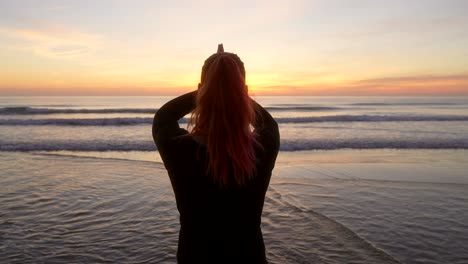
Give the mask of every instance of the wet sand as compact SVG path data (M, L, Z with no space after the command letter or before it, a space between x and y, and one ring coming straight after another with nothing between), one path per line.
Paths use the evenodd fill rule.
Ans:
M269 262L274 263L393 263L399 261L406 263L461 263L468 259L468 223L466 180L464 153L450 159L429 163L422 152L420 159L407 159L404 155L415 156L411 152L396 153L391 151L378 155L371 152L328 152L294 153L279 157L265 203L262 226ZM0 237L0 263L71 263L174 263L178 231L178 216L171 187L162 164L153 162L37 154L2 152L0 156ZM434 153L428 153L427 157L434 158Z

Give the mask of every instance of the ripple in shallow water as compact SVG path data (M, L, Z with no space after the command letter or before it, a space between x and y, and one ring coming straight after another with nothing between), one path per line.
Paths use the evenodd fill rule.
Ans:
M468 211L465 207L468 203L467 184L458 184L372 180L362 180L358 178L349 178L335 179L332 172L339 169L335 168L327 176L320 179L294 178L283 179L277 178L273 187L283 194L283 199L290 199L310 210L323 214L343 224L368 241L405 263L443 264L448 263L468 263ZM286 174L287 168L280 168L274 173L281 174ZM308 166L315 171L324 171L320 166ZM328 167L337 167L336 164Z
M107 160L86 158L54 157L28 154L0 153L0 187L0 263L174 263L178 236L178 216L171 187L163 167L159 164L144 162ZM342 225L309 209L272 184L266 199L263 218L263 230L270 263L366 263L394 263L394 259L373 246Z

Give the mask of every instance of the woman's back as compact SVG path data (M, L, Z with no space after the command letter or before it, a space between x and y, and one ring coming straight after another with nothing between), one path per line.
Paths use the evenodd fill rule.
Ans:
M196 107L197 101L197 92L192 92L181 96L167 103L156 113L153 125L153 136L170 178L173 187L180 216L181 225L177 255L179 263L266 263L265 250L260 225L264 200L279 147L279 137L278 126L269 113L254 101L250 101L255 111L255 119L252 124L256 143L254 147L254 174L241 184L236 179L234 169L228 169L227 181L222 183L213 175L214 171L210 167L210 151L204 139L190 133L186 130L179 128L177 121Z

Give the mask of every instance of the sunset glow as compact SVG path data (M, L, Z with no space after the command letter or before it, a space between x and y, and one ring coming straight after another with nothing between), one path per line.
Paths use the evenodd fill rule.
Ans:
M230 3L215 1L26 1L7 0L0 3L0 96L11 95L175 95L197 88L202 62L215 51L218 43L224 43L226 51L237 53L245 63L249 88L253 94L262 95L468 95L468 17L465 13L468 8L468 2L452 0L444 1L287 1L237 1Z

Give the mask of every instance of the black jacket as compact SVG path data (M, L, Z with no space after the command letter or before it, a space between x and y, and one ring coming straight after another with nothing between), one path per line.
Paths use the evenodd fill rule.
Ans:
M254 127L258 135L257 139L262 147L256 149L257 164L255 177L244 186L240 187L233 183L224 188L213 181L213 177L206 174L207 154L205 146L194 139L186 130L179 127L178 120L193 110L195 106L196 91L178 97L170 101L160 108L155 115L153 125L153 137L168 172L175 195L178 210L180 214L180 229L177 256L178 263L266 263L265 250L260 224L262 211L265 197L279 148L279 134L278 125L267 111L255 102L256 120Z

